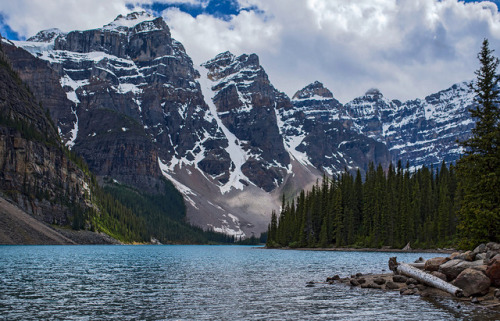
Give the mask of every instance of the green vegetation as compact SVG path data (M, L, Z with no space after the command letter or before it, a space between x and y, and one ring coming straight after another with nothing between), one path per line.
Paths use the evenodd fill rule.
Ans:
M415 247L425 248L450 245L455 243L457 221L456 206L459 196L456 192L456 178L454 166L448 167L443 163L439 171L424 167L413 173L402 167L400 162L396 168L391 164L386 173L380 164L376 169L371 163L363 183L359 170L355 176L345 171L338 179L330 179L325 176L321 184L317 183L310 192L301 192L297 199L287 203L283 200L282 208L279 218L273 212L268 231L267 247L340 247L345 246L378 248L384 246L400 248L409 242Z
M490 50L488 40L484 39L479 55L480 67L475 73L478 79L471 85L475 93L477 104L469 111L476 122L475 127L472 131L472 137L460 144L466 149L465 155L457 162L458 181L459 187L463 194L459 213L460 219L459 229L462 237L461 247L469 248L482 242L493 241L500 242L500 123L499 92L498 87L499 77L496 72L499 62L498 58L493 56L493 50Z
M164 189L163 193L157 194L150 194L138 191L130 187L114 183L106 185L103 191L108 195L131 211L135 215L144 223L145 233L148 237L142 241L149 241L152 236L163 243L181 243L185 244L194 243L198 244L215 243L234 243L234 237L211 231L203 231L201 228L193 226L185 222L186 210L182 195L175 188L170 181L164 180Z

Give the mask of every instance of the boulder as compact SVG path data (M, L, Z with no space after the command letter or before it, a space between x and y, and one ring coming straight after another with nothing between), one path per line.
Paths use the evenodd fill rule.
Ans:
M416 285L416 287L419 291L423 291L427 289L427 286L423 284L420 284Z
M483 244L478 245L474 250L473 252L477 254L480 253L485 253L487 249L486 244L483 243Z
M450 260L451 260L455 259L460 255L462 254L459 252L454 252L449 256Z
M385 287L386 289L393 290L397 289L400 287L397 284L391 281L387 281L389 282L386 282Z
M494 286L499 287L500 285L500 254L498 254L492 258L489 263L486 269L486 273L487 277L491 280L491 282Z
M431 274L432 275L437 277L445 281L447 281L446 275L445 274L438 271L432 271Z
M472 268L467 268L460 273L452 283L454 285L460 288L464 291L464 296L480 295L484 295L488 292L491 282L489 278L482 272Z
M438 271L446 275L448 281L454 280L462 271L468 268L472 268L479 269L483 264L483 260L479 260L470 262L457 259L453 259L441 265L440 266Z
M386 283L386 280L384 278L380 277L376 278L372 281L375 283L379 285L382 285Z
M359 286L360 284L357 279L351 279L350 282L351 285L354 286Z
M487 249L491 251L493 251L500 252L500 243L490 242L486 244Z
M357 280L359 284L363 284L366 283L366 279L362 278L358 278Z
M407 285L417 285L419 282L416 280L412 278L408 278L408 280L406 282Z
M411 289L405 288L407 289L401 289L400 292L401 295L414 295L418 292L417 291L416 289Z
M484 264L489 265L490 261L497 255L500 254L500 253L493 251L488 251L487 250L486 255L484 259Z
M437 257L429 259L425 262L425 264L424 269L427 271L438 271L440 265L450 260L449 258L445 257Z
M401 275L394 275L393 278L393 282L400 283L407 283L405 282L409 279L405 276Z
M476 253L475 253L471 251L466 251L465 253L461 253L455 256L454 259L457 259L469 261L474 261Z
M486 258L486 253L479 253L477 254L476 255L476 260L483 260L483 262Z
M495 289L494 294L495 297L500 299L500 289Z
M474 261L476 256L476 253L471 251L466 251L468 252L464 253L464 259L467 261Z

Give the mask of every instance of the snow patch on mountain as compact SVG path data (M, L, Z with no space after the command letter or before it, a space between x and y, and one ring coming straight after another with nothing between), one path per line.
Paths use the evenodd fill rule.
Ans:
M177 180L171 175L170 174L170 167L159 158L158 159L158 163L163 175L172 182L177 189L184 195L184 199L188 202L190 203L190 205L197 209L196 203L192 198L192 196L197 196L197 194L191 189Z
M126 16L120 15L112 22L101 28L104 30L109 30L122 31L127 28L132 28L138 24L156 19L157 18L144 11L142 12L136 12L129 14ZM144 31L150 31L156 29L152 24L148 25L151 29Z
M199 81L204 98L205 96L205 101L209 107L211 115L216 121L218 126L222 131L228 140L228 146L226 150L229 154L234 167L230 169L230 176L228 182L219 187L222 194L229 192L233 188L242 190L245 186L241 180L248 181L248 179L242 172L242 166L248 159L248 154L241 146L237 138L223 123L218 114L217 109L213 101L214 93L212 90L212 85L211 81L207 76L209 72L205 67L201 66Z

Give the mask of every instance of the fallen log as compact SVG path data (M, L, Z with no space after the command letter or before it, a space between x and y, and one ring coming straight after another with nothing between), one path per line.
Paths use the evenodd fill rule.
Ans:
M463 297L463 291L459 288L439 278L413 267L408 264L402 263L397 263L396 257L389 258L389 267L394 273L403 275L411 277L420 282L444 291L453 295L457 297Z

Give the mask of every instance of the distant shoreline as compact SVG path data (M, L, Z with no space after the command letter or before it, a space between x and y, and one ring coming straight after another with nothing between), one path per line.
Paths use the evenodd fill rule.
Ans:
M454 249L413 249L409 250L397 249L391 249L381 248L383 249L375 248L291 248L285 247L287 248L268 248L271 249L288 250L311 251L329 251L352 252L385 252L408 253L441 253L450 254L459 251ZM264 249L268 249L266 246Z

